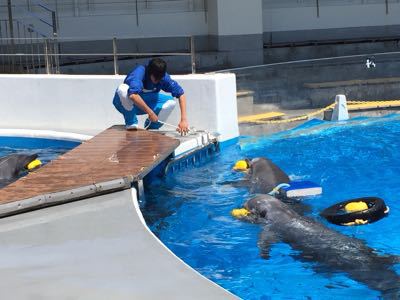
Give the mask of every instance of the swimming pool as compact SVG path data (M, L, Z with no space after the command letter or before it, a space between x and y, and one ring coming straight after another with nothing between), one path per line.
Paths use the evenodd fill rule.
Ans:
M260 257L257 243L261 229L260 225L250 224L233 219L230 215L231 210L242 205L249 195L246 189L218 184L224 181L237 179L242 176L231 171L234 162L244 157L266 156L271 159L293 178L310 180L323 185L324 195L304 200L313 207L310 215L332 228L345 234L365 240L368 245L383 253L400 255L400 222L396 222L400 216L400 186L397 181L400 176L400 115L392 115L381 118L359 118L341 123L335 123L313 120L293 130L266 137L242 137L238 145L226 149L216 158L202 166L179 172L168 178L154 182L147 188L146 203L143 213L148 224L156 235L178 256L202 274L243 299L302 299L310 297L314 299L375 299L381 294L339 272L321 274L314 269L315 265L295 258L296 253L286 244L278 243L273 246L269 260L265 260ZM377 196L383 198L391 210L389 216L377 222L366 226L346 227L329 224L317 215L323 209L337 202L362 196Z
M49 139L41 138L19 137L10 137L0 136L0 157L1 157L16 153L25 154L38 154L38 159L40 159L43 164L45 164L52 160L56 159L60 155L74 148L80 144L80 142L64 140Z

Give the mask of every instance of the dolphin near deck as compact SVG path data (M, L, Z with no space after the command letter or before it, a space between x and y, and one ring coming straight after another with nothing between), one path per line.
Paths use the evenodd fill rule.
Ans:
M286 183L290 182L289 176L275 164L269 159L262 157L258 157L251 160L244 160L247 164L245 168L238 171L246 171L247 173L243 180L236 184L238 186L245 186L249 187L251 193L255 193L268 194L276 187L280 184ZM234 169L239 170L235 166Z
M242 168L237 168L237 163L234 168L234 170L246 172L244 179L236 181L228 181L222 184L229 184L236 187L244 187L248 188L251 194L267 194L274 190L278 186L282 184L290 184L290 179L287 174L268 158L258 157L251 160L247 159L240 161L244 163ZM300 214L305 214L311 211L311 209L309 205L303 203L301 200L294 198L283 197L279 195L274 195L282 201L290 205L290 207Z
M37 154L11 154L0 158L0 188L4 187L16 179L17 179L20 174L25 171L28 171L30 168L29 164L36 161L38 156ZM35 164L32 169L38 165Z
M283 202L268 195L259 195L245 202L244 206L250 213L246 218L250 221L264 224L264 228L259 241L259 245L262 257L268 258L271 245L277 242L281 242L289 244L291 248L299 252L300 260L316 262L321 269L336 272L344 272L351 278L366 285L370 288L381 292L385 299L400 299L400 276L392 269L393 265L399 262L399 257L390 255L377 255L375 251L359 239L352 238L333 230L314 220L300 215Z

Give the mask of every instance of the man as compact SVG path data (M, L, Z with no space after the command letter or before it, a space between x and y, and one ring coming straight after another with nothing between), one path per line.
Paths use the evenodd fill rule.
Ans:
M171 79L170 75L166 72L167 66L165 61L159 58L156 58L149 61L147 66L140 65L133 69L126 77L123 84L119 86L114 96L113 103L116 109L124 116L125 122L125 126L127 130L137 130L138 126L137 115L147 114L148 116L144 126L149 129L158 129L163 125L159 120L165 121L175 106L174 96L179 99L179 103L181 115L180 121L177 127L177 131L184 135L189 132L186 110L186 99L183 88L175 81ZM162 90L172 95L170 96L159 93Z

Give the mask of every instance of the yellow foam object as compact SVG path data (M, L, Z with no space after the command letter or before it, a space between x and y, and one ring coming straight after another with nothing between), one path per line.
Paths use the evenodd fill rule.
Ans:
M352 222L341 224L346 226L359 225L363 225L368 223L368 220L358 219L356 219Z
M355 212L359 211L366 210L368 209L368 205L364 202L362 201L358 201L360 202L351 202L346 205L345 205L344 209L345 207L346 212Z
M31 162L27 165L27 169L30 170L32 170L36 168L42 164L42 163L39 159L35 159L35 160Z
M244 171L248 169L248 163L244 160L240 160L238 161L237 161L233 168L234 170L239 171Z
M238 121L240 122L238 123L247 123L256 121L261 120L268 120L280 118L286 115L284 114L286 113L278 112L269 112L265 113L253 115L239 117Z
M234 209L231 211L231 215L236 218L241 218L249 215L250 214L250 210L249 212L246 208L241 208L239 209Z

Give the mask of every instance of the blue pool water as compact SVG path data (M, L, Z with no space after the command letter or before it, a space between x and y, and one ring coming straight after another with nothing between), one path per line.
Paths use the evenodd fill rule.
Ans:
M375 299L380 296L379 292L370 289L339 272L321 274L315 271L312 264L294 258L294 251L286 244L280 243L273 245L270 260L260 258L257 243L261 229L260 225L245 223L232 218L229 211L240 206L250 196L246 189L217 184L224 181L237 179L242 176L231 171L234 162L244 157L266 156L271 159L293 178L310 180L323 186L324 195L304 200L312 207L311 216L344 234L362 239L379 252L400 255L400 183L400 115L391 115L383 118L361 118L341 123L330 123L313 120L293 130L268 137L242 137L238 145L225 149L215 158L199 167L178 172L168 178L153 182L147 189L147 203L143 213L153 232L178 256L202 274L240 297L247 299ZM345 227L329 224L317 214L325 208L337 202L363 196L375 196L383 198L391 210L389 216L375 223L364 226Z
M15 153L28 154L37 154L40 156L38 158L45 164L52 160L56 158L60 155L74 148L80 144L79 142L68 141L38 138L10 137L0 137L0 157L1 157Z

